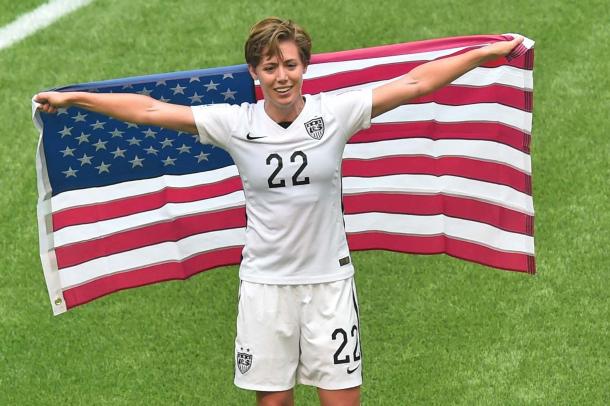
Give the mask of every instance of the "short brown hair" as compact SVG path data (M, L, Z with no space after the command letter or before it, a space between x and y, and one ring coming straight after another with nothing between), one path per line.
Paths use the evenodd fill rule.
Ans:
M261 60L265 56L269 57L276 56L283 58L279 47L279 43L286 40L290 40L295 42L298 48L302 63L306 66L309 65L311 54L311 39L309 35L302 27L290 20L282 19L275 17L268 17L258 22L251 28L249 36L245 44L245 58L247 63L253 67L257 67Z

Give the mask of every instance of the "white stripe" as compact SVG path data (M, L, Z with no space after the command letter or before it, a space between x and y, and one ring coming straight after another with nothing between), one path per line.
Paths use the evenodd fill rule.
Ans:
M337 74L364 69L374 66L388 64L416 61L429 61L456 52L466 47L458 47L445 50L389 56L337 62L316 63L308 66L307 71L303 76L303 80L313 79L330 75ZM255 85L259 87L260 81L255 79Z
M134 229L183 217L213 211L220 210L242 206L245 204L245 200L243 191L236 191L236 192L226 195L188 203L169 203L158 209L103 221L98 221L94 223L77 225L63 228L54 233L55 243L55 247L60 247L65 245L97 238L101 238L110 235L124 231Z
M531 159L529 155L506 145L491 141L479 140L432 140L425 138L412 138L380 141L367 143L347 144L343 155L343 159L376 159L388 156L429 156L434 157L453 156L466 157L504 164L529 174L531 173Z
M521 69L507 65L503 65L495 68L478 67L466 73L450 83L454 85L473 86L485 86L495 84L499 84L513 87L530 91L533 91L533 71Z
M468 220L459 219L443 215L424 216L381 213L364 213L345 216L346 232L351 233L373 231L412 235L438 235L443 234L451 237L476 243L485 246L507 252L517 252L533 255L534 251L533 237L517 233L505 231L486 224Z
M32 11L22 15L12 22L0 29L0 49L6 48L36 32L50 25L61 17L78 9L92 2L94 0L53 0L40 6Z
M434 51L379 57L336 62L331 62L311 64L304 75L304 80L327 76L333 74L359 70L368 68L374 66L386 64L392 64L415 61L430 61L459 51L470 47L458 47L449 49Z
M400 106L373 119L372 123L415 122L420 121L433 120L439 122L499 122L526 132L530 134L532 117L531 113L496 103L484 103L456 106L447 106L431 102L427 103Z
M106 202L118 199L131 197L156 192L169 187L182 188L214 183L239 175L235 165L231 165L226 167L214 170L183 175L166 175L155 178L130 181L112 185L100 187L94 187L87 189L87 194L80 190L62 192L51 199L54 212L72 207Z
M402 174L367 178L359 177L343 177L343 191L345 195L372 192L427 194L435 194L439 193L478 200L515 210L532 216L534 212L532 197L507 186L447 175L442 176L422 175L406 175Z
M522 71L519 69L507 66L502 66L497 68L476 68L460 77L451 83L451 85L467 86L472 87L482 87L492 85L503 85L526 90L532 90L533 82L532 71ZM327 94L340 94L348 91L357 90L368 88L375 88L391 82L397 79L397 77L386 80L373 81L363 84L339 88L334 90L326 91Z
M42 132L43 124L40 114L32 101L32 110L33 120L41 135L39 139L36 154L36 161L37 183L39 199L37 206L37 214L39 238L39 249L42 267L53 314L57 315L67 311L60 280L54 248L54 236L50 220L52 211L50 203L51 188L46 169L46 159L42 142Z
M78 285L109 275L156 264L177 261L182 261L202 252L202 247L206 248L206 252L221 248L241 245L245 245L245 228L216 231L188 237L176 242L166 242L96 259L71 267L62 269L59 273L63 289Z

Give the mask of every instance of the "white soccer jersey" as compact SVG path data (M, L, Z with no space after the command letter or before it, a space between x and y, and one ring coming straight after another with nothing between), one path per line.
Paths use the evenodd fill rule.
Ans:
M329 282L350 277L354 272L347 245L342 212L341 168L342 156L346 142L356 131L370 127L372 100L371 89L335 94L306 95L305 108L288 128L284 128L275 122L265 113L263 100L253 104L230 105L226 104L197 106L192 108L201 143L214 144L228 151L234 160L242 180L246 203L247 224L245 245L240 270L240 278L248 282L271 284L303 284Z

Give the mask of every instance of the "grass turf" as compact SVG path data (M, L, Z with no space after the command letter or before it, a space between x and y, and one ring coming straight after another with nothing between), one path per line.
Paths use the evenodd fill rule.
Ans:
M37 7L45 3L45 0L22 0L18 1L8 0L0 0L0 10L3 10L0 14L0 27L13 21L16 17L33 10Z
M361 309L365 383L363 387L363 405L456 404L604 404L610 403L608 256L608 158L610 143L604 133L610 99L606 56L609 50L608 8L603 1L576 3L501 1L447 3L435 0L416 4L391 1L363 2L310 2L277 4L273 1L251 2L98 1L18 44L0 51L0 121L2 125L0 149L0 217L2 224L0 267L0 404L179 404L232 405L253 403L253 395L232 386L236 267L213 270L183 282L170 282L115 294L52 318L38 256L34 159L37 134L30 120L29 98L39 90L61 84L242 63L242 48L249 26L262 16L279 15L296 19L312 33L315 53L445 36L481 33L520 32L536 40L533 155L538 275L534 277L490 269L443 256L413 256L384 252L355 252ZM310 387L297 388L297 404L316 404L316 394Z

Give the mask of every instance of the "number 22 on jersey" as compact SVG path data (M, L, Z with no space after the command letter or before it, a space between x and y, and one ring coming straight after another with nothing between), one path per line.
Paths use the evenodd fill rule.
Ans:
M286 187L286 181L283 179L277 180L276 178L283 168L283 160L282 156L276 153L273 153L268 156L265 163L269 166L275 166L274 170L268 178L268 182L269 188L273 188ZM294 163L298 160L301 164L291 177L293 186L305 185L310 183L310 179L306 176L302 178L298 178L308 164L307 155L301 151L295 151L290 156L290 162Z

